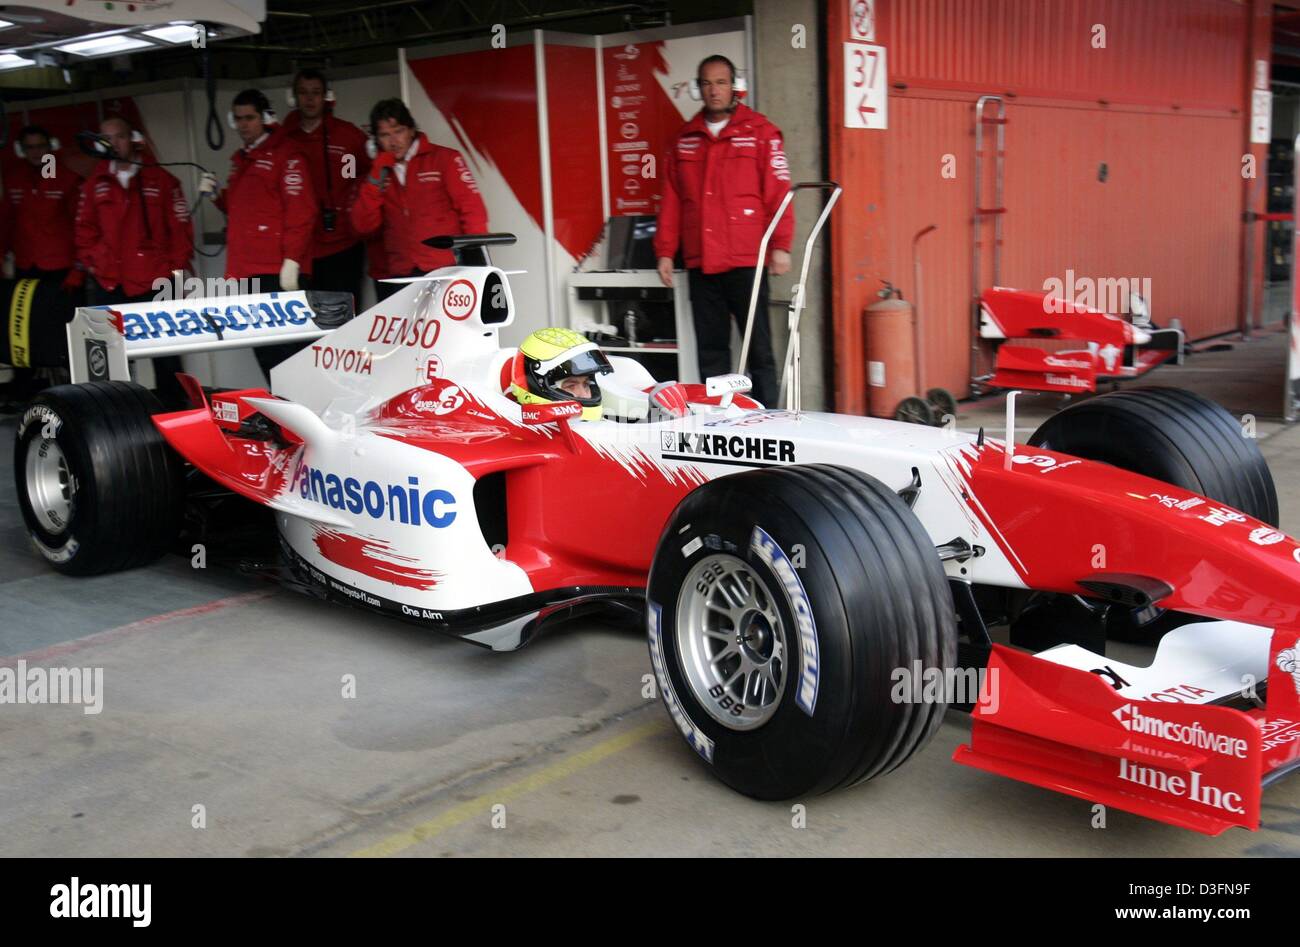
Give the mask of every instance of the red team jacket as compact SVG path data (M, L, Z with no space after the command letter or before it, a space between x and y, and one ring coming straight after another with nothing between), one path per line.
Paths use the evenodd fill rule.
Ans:
M389 275L405 275L415 270L426 271L455 263L452 251L439 250L423 245L422 240L435 235L483 233L487 231L487 211L469 167L456 150L431 143L423 133L419 133L417 153L408 162L405 185L400 183L391 167L387 169L383 191L368 179L361 184L352 211L352 222L358 233L365 235L383 228L383 239Z
M68 269L74 265L76 215L81 177L56 160L54 177L44 178L38 169L24 161L6 172L5 197L0 213L0 257L13 250L17 269L37 268L49 270Z
M313 232L318 213L318 207L307 163L300 151L279 126L271 126L271 133L258 145L251 149L239 148L232 156L232 168L226 184L215 203L227 216L227 252L225 277L237 279L279 273L284 259L294 259L305 276L311 272Z
M187 203L179 181L161 167L140 166L124 189L106 159L100 162L82 187L76 219L77 260L109 291L119 288L132 297L148 292L157 278L169 278L171 271L188 269L193 249L193 233Z
M763 234L791 183L780 130L764 116L740 103L716 139L708 132L702 111L684 125L668 149L663 166L663 192L653 249L657 258L672 258L680 245L686 267L709 274L758 265L757 252ZM769 249L789 250L794 230L793 208L788 208L769 243Z
M351 225L349 212L359 183L365 180L369 173L370 160L366 151L367 136L356 126L326 113L315 130L309 133L301 128L301 114L295 110L288 115L283 124L284 133L298 146L310 169L318 208L334 207L338 212L333 232L324 230L323 214L318 217L313 237L312 257L319 258L341 252L356 244L360 238ZM328 179L326 175L326 138L328 142ZM353 156L349 168L345 168L348 154Z

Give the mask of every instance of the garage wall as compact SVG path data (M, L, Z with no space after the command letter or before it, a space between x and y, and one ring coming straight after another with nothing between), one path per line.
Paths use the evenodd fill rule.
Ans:
M911 237L930 223L940 228L922 241L925 383L967 393L972 295L979 290L972 275L974 180L974 101L982 94L1004 95L1007 102L1004 239L1001 284L1037 289L1072 270L1077 277L1149 279L1156 321L1178 316L1194 338L1229 331L1237 325L1241 293L1240 250L1243 197L1241 159L1247 138L1247 7L1235 0L1054 0L876 0L876 41L888 50L889 128L882 131L843 128L842 43L848 38L848 0L828 3L829 116L832 140L832 172L847 188L835 236L836 402L843 411L865 409L861 313L886 278L914 299ZM993 283L990 222L983 231L981 287ZM993 204L990 173L984 204ZM994 128L986 136L991 158Z
M1003 249L999 284L1042 290L1048 280L1125 278L1138 283L1150 279L1149 297L1157 323L1178 316L1193 339L1235 329L1242 288L1237 254L1240 245L1242 120L1236 116L1170 114L1132 108L1103 110L1080 105L1014 102L1008 108ZM970 355L974 138L971 102L966 98L902 94L892 97L885 155L889 207L885 242L876 249L887 277L915 302L912 237L931 223L939 227L919 243L922 272L923 362L926 382L965 392ZM994 284L991 221L982 228L981 287ZM939 172L946 154L955 157L956 178L943 178ZM993 203L990 174L985 193Z

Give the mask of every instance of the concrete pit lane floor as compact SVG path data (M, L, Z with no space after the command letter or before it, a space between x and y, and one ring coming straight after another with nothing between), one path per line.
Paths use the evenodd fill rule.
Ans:
M355 609L328 605L285 589L174 557L125 574L75 580L52 573L27 547L8 474L0 480L0 664L103 669L102 711L91 715L78 705L0 704L0 856L26 856L877 855L1213 856L1218 855L1300 855L1300 777L1265 790L1262 831L1231 830L1217 840L1110 809L1103 828L1094 828L1090 803L953 764L949 757L968 734L967 717L951 711L932 744L894 773L854 789L803 800L802 829L791 803L760 803L736 794L718 782L678 735L659 701L641 696L650 661L639 633L586 619L549 633L519 653L498 655ZM1260 422L1259 435L1279 486L1285 531L1300 534L1300 429ZM972 405L961 426L1002 412L999 403ZM1140 650L1113 648L1120 660L1139 659ZM0 424L0 436L12 444L13 418ZM355 681L355 697L342 696L348 678Z

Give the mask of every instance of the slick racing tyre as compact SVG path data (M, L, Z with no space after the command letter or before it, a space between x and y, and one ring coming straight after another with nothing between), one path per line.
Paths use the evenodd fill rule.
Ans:
M39 394L25 409L18 424L15 452L15 486L23 519L35 547L55 569L68 574L87 575L127 569L148 563L165 551L177 534L180 516L182 465L150 419L164 409L149 390L130 382L100 381L53 387Z
M1245 436L1240 422L1219 405L1199 395L1175 388L1143 387L1104 394L1069 406L1044 422L1029 440L1030 445L1103 462L1212 498L1275 527L1279 524L1278 500L1271 474L1254 438Z
M749 471L708 482L682 499L663 531L648 580L648 632L650 652L662 699L687 741L727 785L759 799L786 799L851 785L891 771L924 746L936 730L947 707L938 693L930 703L895 700L899 671L931 677L955 665L957 640L952 598L932 540L896 493L870 476L841 466L813 465Z
M1104 394L1069 406L1042 423L1028 444L1120 467L1219 501L1276 527L1279 520L1278 502L1271 474L1254 438L1246 437L1239 422L1220 406L1200 395L1173 388L1141 387ZM1168 612L1154 606L1136 609L1115 605L1103 606L1061 594L1033 592L1015 596L1009 606L1011 643L1038 651L1066 640L1074 640L1097 651L1106 639L1151 644L1178 625L1204 619L1184 613ZM1079 638L1061 638L1062 629L1072 629Z

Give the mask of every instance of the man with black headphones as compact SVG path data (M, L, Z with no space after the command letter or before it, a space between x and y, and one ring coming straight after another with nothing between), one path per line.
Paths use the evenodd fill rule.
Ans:
M228 216L225 279L255 280L256 292L298 291L301 276L310 276L312 237L317 217L317 204L306 159L280 126L265 94L256 89L246 89L235 97L227 120L237 131L243 145L233 153L231 170L226 185L215 198L215 205ZM271 368L302 346L289 344L254 348L259 365L269 374ZM204 174L199 191L210 194L216 192L216 179Z
M455 263L454 252L426 246L423 241L431 236L486 233L488 228L487 210L469 166L457 150L432 143L418 128L406 104L400 98L381 100L371 110L370 121L378 153L359 189L351 211L353 227L363 235L382 233L385 277L412 276ZM376 283L376 294L381 300L402 288L400 284Z
M23 162L6 170L3 210L0 214L0 258L13 254L13 261L5 260L6 275L19 278L35 278L80 285L81 273L73 269L76 255L75 233L76 213L81 178L62 161L54 157L56 145L47 131L40 126L28 125L21 130L15 140L16 149Z
M756 258L765 231L790 186L790 177L780 130L769 119L739 102L735 68L727 57L713 54L699 64L696 81L703 108L684 125L670 145L663 162L663 191L654 243L661 281L672 287L674 259L680 246L688 274L700 374L705 378L734 371L730 350L730 329L733 316L743 334L756 269L765 265L774 276L789 271L794 222L792 208L787 208L770 241L767 261ZM779 394L771 342L766 272L761 277L749 355L754 397L767 406L774 406Z
M349 211L358 183L368 175L370 162L366 149L367 137L357 126L333 115L334 98L325 75L317 69L304 68L294 76L288 101L293 108L283 123L285 134L297 144L309 167L319 211L312 246L311 285L312 289L350 292L359 301L365 258L364 244L351 225Z
M86 283L87 303L92 306L144 302L154 299L154 282L160 279L171 280L175 273L189 268L193 251L193 234L188 205L179 181L157 163L143 161L145 137L124 118L112 116L101 123L100 130L114 156L99 162L81 189L76 226L77 265L91 276ZM158 393L167 407L187 406L188 399L173 375L182 368L179 356L153 359Z

